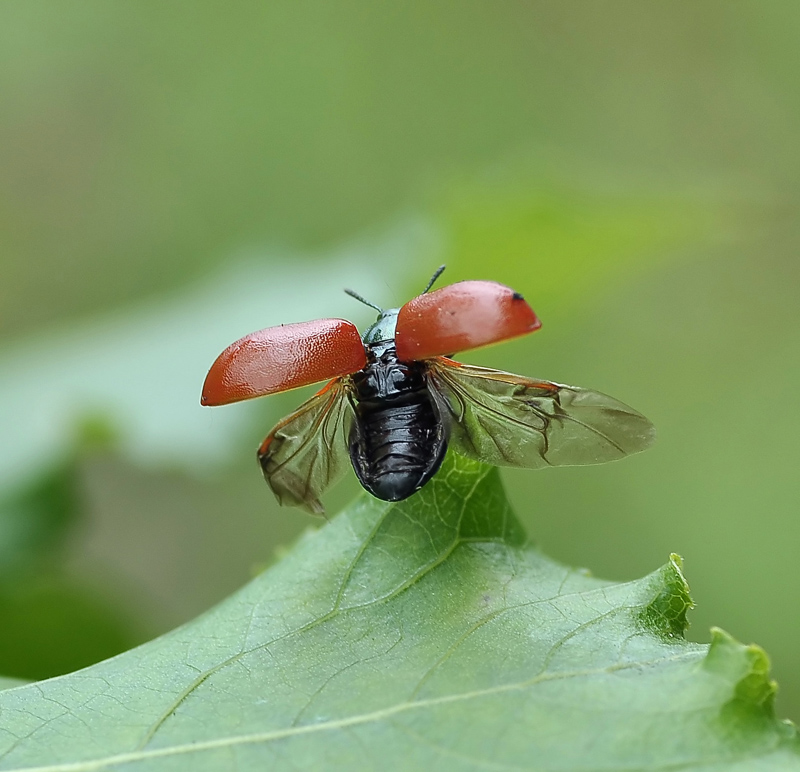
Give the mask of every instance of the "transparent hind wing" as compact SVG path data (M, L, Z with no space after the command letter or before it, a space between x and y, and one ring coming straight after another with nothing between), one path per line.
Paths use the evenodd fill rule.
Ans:
M278 423L264 441L258 451L258 459L265 478L281 505L300 507L311 513L322 515L325 511L320 499L324 491L345 472L349 463L349 457L346 439L351 425L353 414L348 397L350 386L349 378L339 378L331 381L319 392L301 405L299 409Z
M433 391L441 412L450 420L450 446L459 453L493 465L532 468L551 466L600 464L642 451L651 445L655 437L655 428L645 417L628 406L604 394L587 389L531 379L497 370L461 364L445 358L437 358L429 361L429 374Z

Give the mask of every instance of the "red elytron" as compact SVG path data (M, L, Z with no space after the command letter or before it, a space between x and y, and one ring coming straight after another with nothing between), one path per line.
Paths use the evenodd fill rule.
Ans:
M412 299L399 310L395 339L398 358L406 362L430 358L467 350L527 334L541 328L541 323L523 297L504 285L487 281L464 281Z
M356 372L366 366L366 353L358 329L350 322L333 318L268 328L248 335L229 346L217 359L206 377L200 403L207 406L216 406L279 392Z
M205 381L201 398L202 405L221 405L328 380L325 387L274 428L259 449L258 456L264 476L280 502L321 514L320 494L346 469L348 456L362 485L372 494L387 501L403 500L418 490L437 472L448 446L460 453L498 466L538 467L603 463L646 449L654 440L654 429L646 418L623 403L597 392L454 362L448 355L537 331L541 322L521 295L494 281L465 281L427 292L444 267L438 270L424 292L398 309L383 310L348 290L351 295L381 312L376 322L361 337L352 322L328 319L269 328L246 336L228 347L215 361Z

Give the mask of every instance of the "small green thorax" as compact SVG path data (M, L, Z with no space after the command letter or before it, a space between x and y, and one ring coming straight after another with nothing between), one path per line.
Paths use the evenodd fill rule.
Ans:
M381 311L377 321L368 328L363 334L362 339L365 345L372 345L384 341L393 340L395 336L395 331L400 308L394 308Z
M345 293L362 303L378 311L379 315L377 321L366 330L362 337L364 345L374 345L378 343L394 340L398 316L400 308L395 308L386 310L366 299L351 289L344 289ZM442 265L435 272L422 294L427 293L446 267Z

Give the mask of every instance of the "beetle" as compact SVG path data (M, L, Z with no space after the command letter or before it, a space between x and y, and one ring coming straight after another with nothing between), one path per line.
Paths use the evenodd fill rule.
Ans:
M265 479L282 505L298 506L318 515L324 512L319 496L346 470L348 455L360 483L371 495L386 501L402 501L424 486L439 469L448 447L459 453L493 465L532 468L603 463L646 449L654 439L654 427L644 416L619 401L595 391L460 363L451 358L454 353L528 334L540 328L542 324L523 296L506 286L492 281L463 281L429 292L444 269L441 265L423 292L400 308L384 310L349 289L346 293L380 312L376 322L361 336L353 323L337 318L275 326L247 335L226 348L211 367L202 389L201 404L214 407L327 380L323 388L275 426L257 452Z

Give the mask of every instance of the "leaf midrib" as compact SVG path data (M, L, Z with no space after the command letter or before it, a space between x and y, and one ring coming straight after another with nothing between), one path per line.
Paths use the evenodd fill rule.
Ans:
M306 632L334 618L342 612L369 607L390 600L408 589L441 564L463 543L478 542L497 542L497 538L465 538L457 535L449 546L432 560L422 566L409 578L388 592L367 602L343 607L342 602L353 571L385 521L387 515L391 510L391 506L387 504L360 545L358 550L344 572L332 606L330 610L303 626L231 656L195 678L154 721L139 743L138 749L144 749L152 740L166 721L187 698L212 675L254 651L264 649L283 639ZM455 532L459 534L468 501L480 483L489 474L487 469L478 474L468 494L463 498ZM247 627L252 623L252 615Z
M543 682L600 675L631 669L642 669L672 662L694 658L702 661L703 652L691 651L645 662L623 663L606 667L554 673L543 673L521 682L501 685L472 691L400 703L380 710L339 719L269 731L194 742L149 750L140 750L84 761L32 767L16 768L22 772L89 772L114 764L121 764L237 746L272 742L292 737L334 730L377 721L402 713L444 704L449 704L529 688Z

